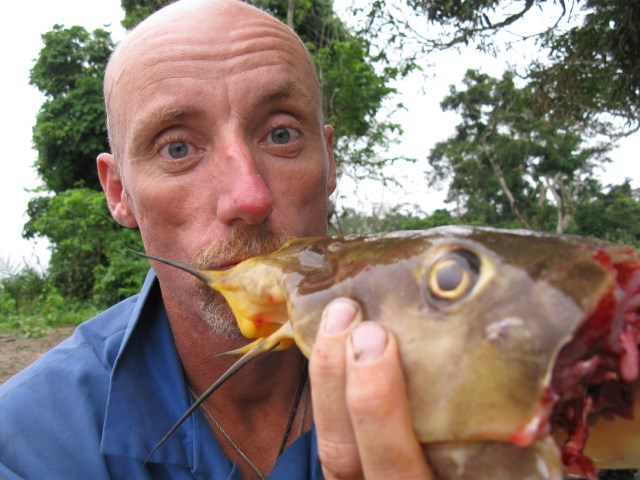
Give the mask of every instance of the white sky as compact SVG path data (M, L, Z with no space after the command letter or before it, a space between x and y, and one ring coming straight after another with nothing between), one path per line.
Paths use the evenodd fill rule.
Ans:
M81 25L90 30L108 25L107 29L115 33L114 38L120 38L122 34L120 22L124 15L120 6L120 0L26 0L12 3L11 13L5 16L0 33L0 42L4 66L0 87L0 101L3 111L0 121L0 144L4 149L5 174L0 175L0 226L0 267L8 262L17 265L24 263L46 265L48 258L46 242L25 241L21 236L28 200L35 195L27 191L40 185L32 166L36 157L31 141L32 127L43 98L36 89L28 84L29 71L42 46L40 35L50 30L57 23L66 26ZM417 203L427 212L442 206L440 192L428 191L423 172L426 168L426 157L433 144L450 136L458 120L455 114L440 112L439 102L448 91L448 84L459 82L467 68L490 68L489 73L497 76L502 72L504 62L481 58L473 54L462 57L451 54L438 63L438 75L426 83L421 76L415 76L399 86L403 96L397 99L403 101L409 111L397 113L393 120L402 124L405 132L400 143L392 149L391 155L404 155L419 159L416 165L397 165L392 171L404 185L404 189L382 188L375 185L359 186L357 198L353 198L355 188L347 179L339 184L338 195L368 211L375 204ZM604 183L620 183L628 176L635 187L640 187L640 167L636 161L640 147L640 134L626 140L611 155L614 160L601 175Z

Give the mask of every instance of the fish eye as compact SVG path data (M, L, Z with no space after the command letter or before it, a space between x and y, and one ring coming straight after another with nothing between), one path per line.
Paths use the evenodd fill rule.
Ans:
M480 263L478 257L472 252L465 250L454 250L437 259L432 265L428 274L427 283L428 292L433 299L450 302L462 299L472 290L478 278L480 267Z

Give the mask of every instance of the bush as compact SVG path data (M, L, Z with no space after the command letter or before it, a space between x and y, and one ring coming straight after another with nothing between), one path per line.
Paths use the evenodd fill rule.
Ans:
M51 283L46 275L37 271L32 267L24 267L23 269L0 280L0 330L18 330L23 336L36 337L44 335L50 327L65 325L75 325L95 315L99 309L96 305L89 303L83 303L63 297Z

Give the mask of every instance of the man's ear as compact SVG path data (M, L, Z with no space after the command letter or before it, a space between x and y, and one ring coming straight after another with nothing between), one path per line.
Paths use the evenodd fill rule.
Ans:
M330 125L324 125L324 133L329 164L328 165L327 192L327 196L331 195L334 191L337 185L336 169L335 162L333 147L333 127Z
M100 182L107 199L109 209L113 217L117 222L126 227L133 228L138 226L126 193L124 187L117 162L113 155L108 153L102 153L97 158L97 166Z

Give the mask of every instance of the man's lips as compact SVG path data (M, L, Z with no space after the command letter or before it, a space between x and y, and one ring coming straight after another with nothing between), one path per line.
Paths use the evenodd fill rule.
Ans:
M214 267L213 270L220 270L218 271L228 270L236 266L240 261L236 262L225 263L225 264Z
M203 267L201 266L195 267L203 270L214 271L221 271L228 270L243 262L252 258L270 254L277 250L277 247L272 249L268 249L260 252L254 253L249 254L248 256L230 259L219 263L211 263Z
M228 270L232 268L246 260L260 256L267 255L272 252L270 249L269 251L250 255L244 258L235 259L216 264L211 265L205 268L205 270L210 270L219 271Z
M223 262L219 263L212 263L201 269L212 271L219 271L228 270L234 267L246 259L234 259L232 260L227 260Z

